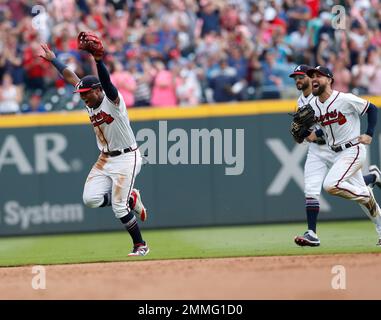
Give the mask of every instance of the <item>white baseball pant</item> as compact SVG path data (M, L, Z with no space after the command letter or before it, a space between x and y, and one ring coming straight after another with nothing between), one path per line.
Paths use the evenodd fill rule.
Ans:
M83 194L83 200L85 205L91 208L96 208L101 206L104 201L104 195L111 192L112 208L116 218L121 218L128 214L130 210L128 205L128 201L134 184L135 179L141 168L142 160L139 149L137 150L114 157L107 156L101 153L98 159L92 168L85 183Z
M381 215L372 216L369 206L371 195L369 190L364 181L361 169L365 162L366 158L366 147L362 144L359 145L346 149L338 153L337 154L334 164L328 173L323 184L324 189L331 194L335 195L358 202L361 208L375 225L378 236L381 240Z
M339 196L351 200L353 200L361 204L366 204L370 198L370 193L367 186L365 184L362 174L361 169L365 162L366 158L366 149L364 145L360 144L353 147L349 148L337 153L334 164L328 172L323 184L324 189L330 194Z
M319 146L315 144L311 144L309 147L305 164L304 169L304 192L306 198L313 198L319 200L324 180L329 169L332 165L336 155L325 146Z

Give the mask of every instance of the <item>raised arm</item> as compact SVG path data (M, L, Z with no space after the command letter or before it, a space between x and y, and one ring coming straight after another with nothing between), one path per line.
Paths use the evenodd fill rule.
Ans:
M116 88L111 81L109 73L102 59L103 58L98 58L94 57L96 64L98 74L101 85L108 99L112 101L115 105L119 105L120 100L119 97L118 92Z
M41 46L44 52L44 54L40 55L40 57L52 63L53 66L61 73L64 78L66 82L72 84L74 87L80 81L79 77L64 64L56 58L56 56L52 50L51 51L47 45L48 44L41 44Z
M119 105L120 99L117 90L111 81L109 73L103 61L104 52L104 48L102 42L97 35L91 32L80 32L77 39L78 47L80 50L84 50L90 53L93 57L96 63L97 71L100 82L103 89L107 98L111 101L116 105Z

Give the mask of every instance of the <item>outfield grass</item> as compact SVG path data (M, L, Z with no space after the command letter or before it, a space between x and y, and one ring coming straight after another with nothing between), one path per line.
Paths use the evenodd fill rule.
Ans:
M150 247L151 251L149 255L145 257L132 258L126 257L131 248L131 241L129 235L125 232L94 233L62 235L36 236L0 238L0 266L12 266L36 264L55 264L93 262L169 259L251 256L291 255L381 252L381 248L375 246L377 236L373 224L369 221L352 221L348 222L320 222L318 233L322 243L320 247L314 248L306 247L302 248L295 245L293 241L294 236L305 232L305 224L288 224L230 227L196 228L157 230L144 230L143 235Z

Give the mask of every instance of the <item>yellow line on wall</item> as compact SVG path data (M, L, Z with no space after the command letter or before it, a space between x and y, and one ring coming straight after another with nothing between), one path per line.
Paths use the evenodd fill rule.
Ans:
M89 123L89 118L86 112L78 111L69 111L67 112L53 112L41 114L34 113L28 114L6 115L0 115L0 128L21 127L47 126L71 125Z
M225 104L202 105L195 107L156 108L151 107L143 108L133 108L129 109L129 114L131 121L140 121L201 118L218 117L237 116L292 112L295 110L296 100L262 100L264 101L244 102ZM0 128L47 126L76 125L83 124L89 124L89 119L86 111L63 111L59 112L52 112L41 114L0 115ZM378 106L381 106L381 97L363 97Z

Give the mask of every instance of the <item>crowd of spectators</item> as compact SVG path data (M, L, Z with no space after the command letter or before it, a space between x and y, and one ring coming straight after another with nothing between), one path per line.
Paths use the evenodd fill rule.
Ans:
M88 54L77 50L76 37L80 31L95 31L102 39L107 52L105 59L113 81L124 97L128 108L143 106L191 106L203 103L227 102L262 99L295 98L298 93L289 74L297 64L324 65L332 69L335 77L335 89L363 95L381 95L381 3L377 0L350 0L344 1L326 0L83 0L41 0L37 7L35 1L25 0L0 0L0 113L31 112L41 112L63 108L68 110L82 108L80 99L47 62L38 57L41 52L40 43L48 43L58 57L80 76L95 74L94 64ZM332 12L334 5L341 5L346 11Z

